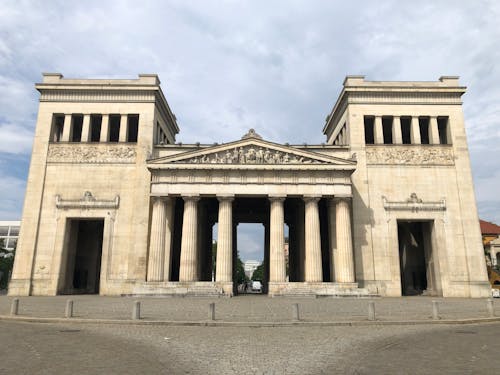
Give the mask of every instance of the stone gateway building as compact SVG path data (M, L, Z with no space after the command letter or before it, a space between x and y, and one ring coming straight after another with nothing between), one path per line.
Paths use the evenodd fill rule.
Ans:
M347 76L342 91L323 128L325 144L305 145L279 144L265 140L253 129L234 142L208 145L174 143L179 127L162 91L157 75L139 75L138 79L109 80L66 79L60 74L44 74L42 83L35 85L41 96L17 253L9 293L13 295L48 295L86 293L110 295L235 295L234 274L238 223L263 223L266 232L263 240L265 272L264 289L270 295L372 295L393 296L423 294L450 297L487 297L490 292L484 259L460 97L466 92L455 77L441 77L437 82L372 82L361 76ZM289 263L287 267L283 250L285 225L289 227ZM218 223L218 238L212 238L214 224ZM217 240L216 258L212 252L212 241Z

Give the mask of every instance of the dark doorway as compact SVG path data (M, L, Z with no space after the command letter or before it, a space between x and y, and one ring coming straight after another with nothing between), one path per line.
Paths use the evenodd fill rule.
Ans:
M93 220L79 219L68 219L66 250L67 257L66 266L66 270L63 287L60 293L67 294L99 294L100 275L102 251L104 220L102 219Z
M435 274L431 242L431 222L415 221L400 221L398 224L398 232L399 252L402 295L435 295L437 291L435 279Z

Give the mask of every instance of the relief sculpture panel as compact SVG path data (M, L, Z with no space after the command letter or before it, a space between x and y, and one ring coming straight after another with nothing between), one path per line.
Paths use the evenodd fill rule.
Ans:
M50 144L48 152L48 162L77 163L134 163L136 156L136 147L131 145L109 144L90 145L80 144Z
M218 153L206 154L198 157L194 157L186 160L180 160L181 163L208 163L231 164L309 164L313 163L318 164L323 164L324 162L310 158L281 151L262 147L251 146L237 147L223 151Z
M435 146L428 146L420 147L410 146L412 147L404 146L389 145L382 147L377 146L373 147L367 147L366 155L367 159L367 164L375 164L418 165L454 165L454 158L452 150L450 147Z

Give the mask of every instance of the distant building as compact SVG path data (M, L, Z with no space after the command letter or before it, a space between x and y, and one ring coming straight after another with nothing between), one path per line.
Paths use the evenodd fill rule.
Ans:
M482 220L480 220L480 224L483 241L484 248L486 253L490 256L491 264L494 267L500 265L500 226L493 223Z
M19 234L20 225L20 221L0 221L0 247L9 250L13 251L16 247Z
M247 261L243 262L244 266L245 275L250 279L252 278L253 273L257 268L259 266L263 263L262 262L253 260L249 260Z

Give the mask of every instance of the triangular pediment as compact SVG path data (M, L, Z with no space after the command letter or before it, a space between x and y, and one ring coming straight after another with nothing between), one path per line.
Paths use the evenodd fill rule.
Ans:
M148 164L206 164L225 165L229 164L252 165L301 165L305 164L349 166L354 166L356 162L351 160L333 157L314 152L302 150L291 146L278 144L260 139L256 137L248 137L237 141L186 152L150 160Z

